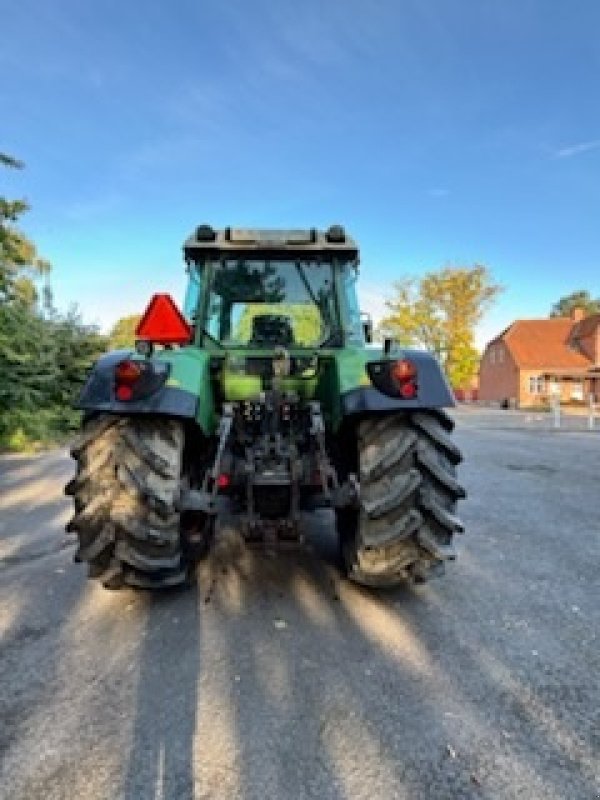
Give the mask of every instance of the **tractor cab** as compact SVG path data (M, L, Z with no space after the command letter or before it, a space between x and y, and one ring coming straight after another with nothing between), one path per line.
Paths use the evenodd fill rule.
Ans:
M184 251L189 273L189 282L184 307L185 316L196 329L196 343L207 348L233 350L271 350L277 346L298 350L342 347L351 341L361 346L364 342L355 286L358 262L358 249L341 226L333 226L323 233L314 229L281 231L225 228L222 232L202 224L185 244Z

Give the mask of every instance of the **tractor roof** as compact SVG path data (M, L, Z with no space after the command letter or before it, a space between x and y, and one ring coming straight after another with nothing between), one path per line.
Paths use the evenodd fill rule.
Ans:
M221 230L214 229L209 225L204 224L198 226L191 237L187 239L184 245L185 258L192 260L204 257L255 257L265 255L284 258L336 255L355 260L358 256L358 246L346 233L341 225L333 225L323 232L314 228L306 229L252 229L227 227Z

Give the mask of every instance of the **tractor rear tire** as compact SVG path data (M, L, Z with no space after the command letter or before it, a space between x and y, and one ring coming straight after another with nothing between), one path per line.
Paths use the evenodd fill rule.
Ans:
M345 510L338 512L337 521L342 561L348 576L360 584L388 588L405 581L422 582L444 570L444 562L455 558L453 535L463 531L463 525L455 514L457 500L466 494L456 478L456 466L462 459L461 453L450 437L455 423L444 411L406 412L363 420L358 424L357 439L359 482L359 510Z
M184 437L182 423L172 419L143 417L121 417L113 415L100 415L85 421L81 432L70 452L77 462L76 475L66 488L65 493L74 497L75 514L66 529L77 533L79 546L75 556L76 561L87 563L89 577L99 579L106 588L119 588L124 585L146 588L156 588L183 584L188 580L189 566L183 554L180 530L180 515L176 508L179 491Z

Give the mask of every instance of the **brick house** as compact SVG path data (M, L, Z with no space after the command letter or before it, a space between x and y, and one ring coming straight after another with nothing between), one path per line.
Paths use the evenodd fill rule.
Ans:
M528 320L518 320L487 344L481 360L479 397L482 402L497 403L506 406L530 407L548 404L553 395L559 395L562 403L584 403L591 393L600 401L600 313L585 317L581 309L575 309L571 317Z

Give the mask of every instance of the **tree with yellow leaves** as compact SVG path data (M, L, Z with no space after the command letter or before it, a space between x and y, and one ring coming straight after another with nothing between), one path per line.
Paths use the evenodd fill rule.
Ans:
M437 354L453 387L467 386L477 372L479 355L474 345L474 328L503 288L495 284L488 269L481 264L470 267L448 267L435 272L428 273L420 279L406 278L395 284L395 297L385 303L391 313L380 322L380 330L394 337L401 345L423 347Z
M134 314L118 319L111 329L108 339L109 349L132 348L135 346L135 331L141 318L141 314Z

